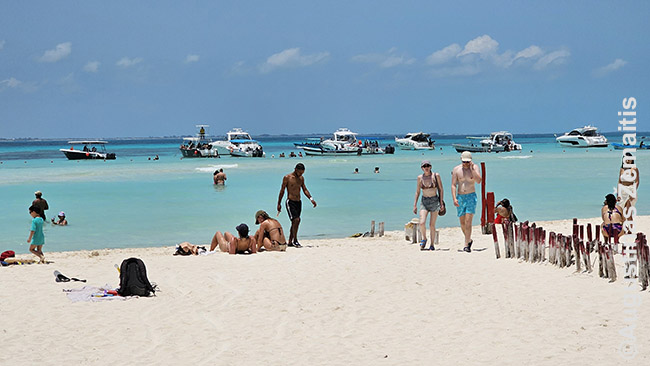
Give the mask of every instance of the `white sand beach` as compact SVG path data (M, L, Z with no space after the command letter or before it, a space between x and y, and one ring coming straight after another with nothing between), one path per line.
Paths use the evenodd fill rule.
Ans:
M474 249L487 249L463 254L460 228L441 229L439 247L444 250L421 252L417 245L407 243L402 232L391 232L380 238L351 238L304 241L304 248L247 255L172 256L172 247L156 248L100 250L96 256L87 251L52 253L44 246L47 259L55 263L44 265L18 265L0 268L1 345L0 365L94 365L119 364L292 365L596 365L647 364L650 360L649 292L639 293L644 302L637 307L634 334L639 353L631 360L624 359L617 349L625 339L619 332L630 322L624 319L624 288L621 256L616 256L619 280L613 284L593 273L575 273L575 267L560 269L546 263L531 264L513 259L495 259L491 235L481 235L479 226L474 226ZM119 277L114 265L129 257L140 257L147 266L149 279L161 288L156 297L100 302L71 302L62 290L83 287L83 282L55 283L53 271L88 280L87 285L118 287ZM571 234L571 220L537 222L548 231ZM650 217L637 217L637 230L650 234ZM580 220L580 224L601 224L598 218Z

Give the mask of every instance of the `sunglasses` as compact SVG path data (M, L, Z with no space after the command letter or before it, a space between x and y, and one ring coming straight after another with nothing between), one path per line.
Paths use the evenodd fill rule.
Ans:
M431 168L431 165L425 164L427 165L422 165L423 168Z

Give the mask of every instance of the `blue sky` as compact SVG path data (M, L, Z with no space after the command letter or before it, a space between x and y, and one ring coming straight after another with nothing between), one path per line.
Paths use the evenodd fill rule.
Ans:
M622 97L637 97L641 115L648 100L650 55L649 1L242 1L4 1L0 2L0 138L25 137L113 137L181 135L193 134L197 123L211 124L211 133L222 134L232 127L242 127L254 134L330 132L341 126L363 133L401 133L418 130L437 133L482 133L503 129L515 132L561 132L590 122L604 131L615 131Z

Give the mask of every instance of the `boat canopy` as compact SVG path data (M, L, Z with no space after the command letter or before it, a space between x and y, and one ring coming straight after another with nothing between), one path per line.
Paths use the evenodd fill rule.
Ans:
M68 144L105 144L109 143L107 141L95 140L81 140L79 141L68 141Z

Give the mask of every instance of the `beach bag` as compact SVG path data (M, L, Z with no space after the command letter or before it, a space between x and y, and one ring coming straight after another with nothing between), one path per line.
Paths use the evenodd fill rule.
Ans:
M146 273L146 268L142 260L138 258L130 258L123 261L120 268L120 286L117 293L121 296L151 296L155 291L148 279Z
M436 183L438 192L439 205L440 207L438 213L439 216L444 216L446 213L446 206L444 200L440 199L440 178L438 173L436 173L436 177L438 178L438 182Z
M7 251L2 252L2 254L0 254L0 261L4 261L5 259L15 257L15 252L11 250L7 250Z

